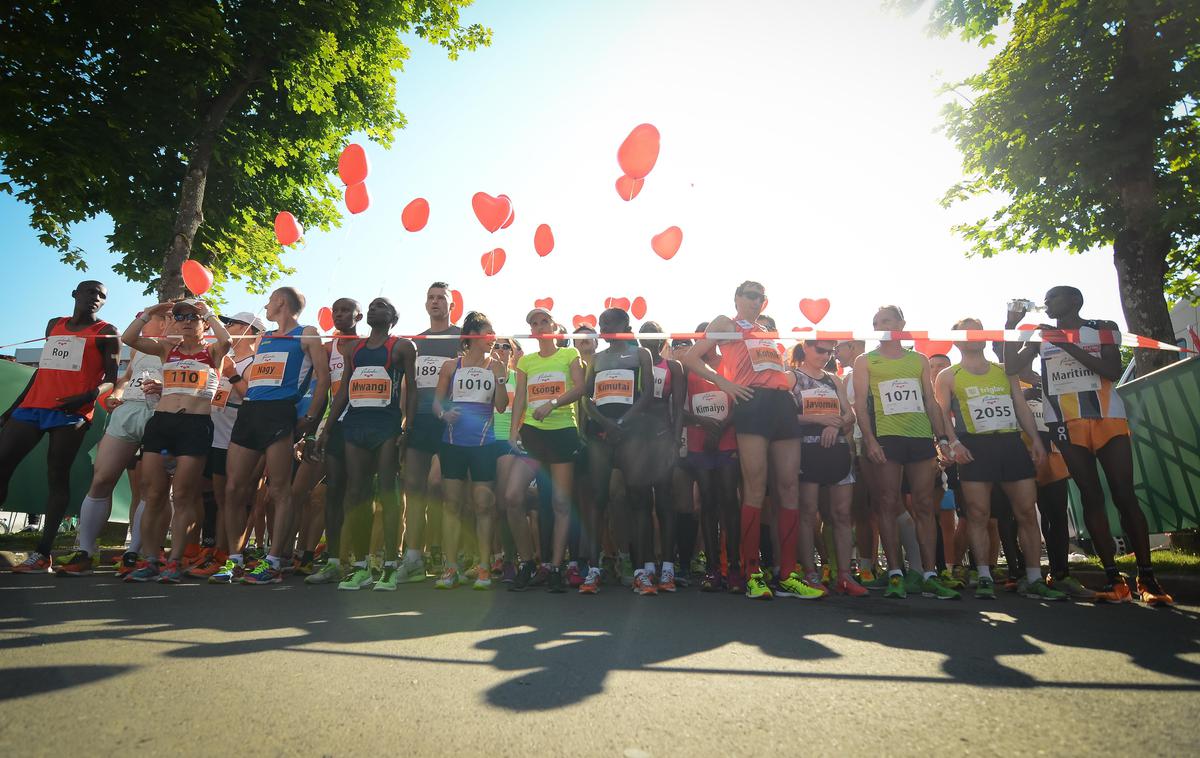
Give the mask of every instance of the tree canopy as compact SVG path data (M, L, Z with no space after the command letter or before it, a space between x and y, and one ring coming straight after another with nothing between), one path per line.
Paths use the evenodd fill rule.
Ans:
M178 267L189 254L212 269L217 280L237 279L260 291L287 270L272 230L275 212L289 209L305 227L326 229L339 222L340 187L332 177L340 151L355 131L386 147L406 121L396 105L396 74L410 54L401 35L413 35L444 48L451 58L490 42L491 29L460 22L460 10L472 0L326 0L310 3L264 0L161 0L151 3L33 0L9 4L0 14L0 96L11 105L0 113L0 167L10 180L0 187L31 205L31 222L41 241L78 269L86 268L84 252L72 243L71 225L103 213L113 218L110 249L120 257L113 269L129 279L174 295L182 288Z

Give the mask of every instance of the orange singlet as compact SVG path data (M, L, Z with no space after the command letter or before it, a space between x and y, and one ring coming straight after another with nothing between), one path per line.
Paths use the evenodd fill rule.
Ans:
M720 373L732 382L745 386L778 389L785 391L790 390L790 378L784 367L778 344L775 340L758 337L747 337L749 333L770 331L760 324L742 320L735 320L734 325L742 335L742 339L721 341L721 354Z

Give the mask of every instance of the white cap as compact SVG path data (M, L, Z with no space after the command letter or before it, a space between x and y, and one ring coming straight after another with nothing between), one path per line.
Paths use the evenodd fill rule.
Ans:
M250 326L260 333L266 332L266 324L262 319L252 313L243 311L236 313L231 316L219 316L220 320L227 325L231 323L238 323Z
M530 323L535 316L539 314L543 314L547 317L553 320L553 316L548 309L537 307L529 311L526 317L526 324Z

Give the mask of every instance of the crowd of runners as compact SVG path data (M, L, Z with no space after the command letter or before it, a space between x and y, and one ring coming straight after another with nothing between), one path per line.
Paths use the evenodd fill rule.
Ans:
M49 321L40 367L0 422L0 503L20 494L8 491L13 472L44 435L48 437L49 490L42 542L14 572L86 576L99 564L98 538L110 518L114 488L127 471L136 502L129 544L116 569L124 582L273 584L293 574L343 590L393 591L403 584L595 594L607 585L650 596L688 586L755 599L818 599L828 595L989 599L1005 589L1033 599L1172 604L1152 573L1147 522L1134 494L1129 426L1115 385L1123 369L1116 345L956 342L962 361L914 352L895 339L867 352L864 341L803 340L789 351L776 339L763 284L746 280L734 291L733 312L697 326L698 339L633 338L629 313L613 307L571 335L542 307L528 312L529 353L477 311L452 325L449 285L433 282L424 303L429 327L413 340L393 335L400 313L388 298L333 303L334 338L299 322L306 298L292 286L272 292L263 318L247 312L219 317L197 298L151 305L121 331L96 317L108 294L100 282L84 281L75 290L73 315ZM109 410L73 550L52 558L53 543L70 500L68 473L99 401ZM1103 586L1089 589L1069 574L1068 484L1079 489L1086 528L1106 574ZM1085 320L1079 290L1062 285L1046 293L1045 312L1057 330L1118 329L1112 322ZM1101 471L1138 564L1134 590L1117 568ZM874 314L875 331L903 332L905 315L893 304ZM1013 330L1027 314L1018 306L1006 315ZM955 329L983 329L981 321L965 317ZM121 372L119 342L133 351ZM659 336L660 324L645 322L640 332Z

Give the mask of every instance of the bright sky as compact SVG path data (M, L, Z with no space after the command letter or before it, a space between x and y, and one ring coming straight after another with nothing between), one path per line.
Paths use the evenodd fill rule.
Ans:
M929 39L920 17L905 18L880 10L878 2L760 2L742 7L725 2L668 2L538 3L479 0L464 16L494 28L494 45L451 63L439 49L418 42L399 82L399 103L409 122L388 152L369 143L371 208L334 231L308 233L306 245L285 256L310 303L302 321L315 324L317 308L345 295L366 303L379 294L390 296L400 310L399 332L414 333L428 326L422 303L429 282L444 279L463 293L467 310L482 309L502 334L526 331L522 318L537 297L554 297L556 318L569 325L574 314L600 314L606 296L645 297L649 317L678 332L732 309L733 288L744 279L762 280L782 331L807 324L797 308L802 297L831 299L822 328L867 330L876 305L893 302L904 307L910 329L945 329L960 316L977 315L991 328L1000 327L1008 298L1040 298L1048 287L1069 282L1084 290L1086 315L1123 321L1111 253L1008 255L988 260L967 259L950 225L986 211L985 204L944 210L937 200L960 176L960 156L938 128L944 97L935 95L936 83L981 69L989 53L954 39ZM69 292L79 279L94 276L110 286L110 299L101 316L123 327L147 301L141 286L118 280L105 244L106 218L79 227L75 242L88 251L89 274L76 273L35 240L26 207L0 194L0 237L12 278L0 303L0 345L37 336L48 318L70 312ZM616 149L634 125L653 122L663 135L660 158L638 198L627 204L616 195ZM516 223L491 235L474 219L469 200L478 190L513 198ZM415 196L429 199L432 217L423 232L406 233L399 222L402 208ZM683 228L683 245L674 260L664 262L651 251L649 238L673 224ZM231 286L224 312L261 309L266 299ZM539 223L551 224L557 245L546 259L535 255L532 234ZM507 250L507 264L495 277L484 277L479 257L497 246Z

